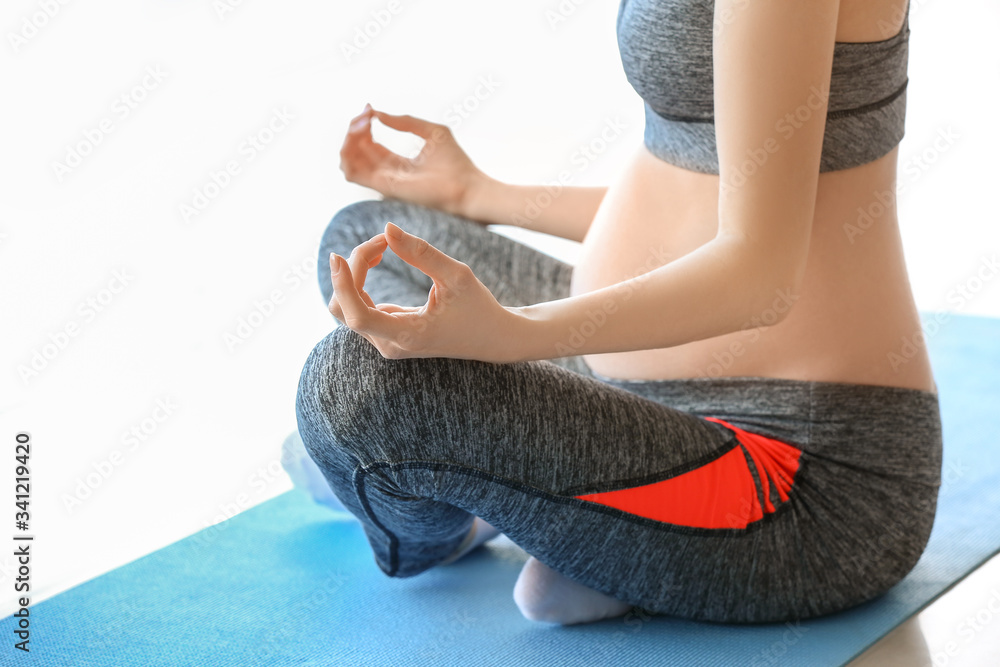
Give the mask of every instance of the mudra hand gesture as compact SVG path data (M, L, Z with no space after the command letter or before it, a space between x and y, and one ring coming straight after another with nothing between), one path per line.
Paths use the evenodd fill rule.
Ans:
M368 340L387 359L438 357L469 359L500 363L514 360L509 342L518 338L513 331L520 319L510 308L501 305L473 273L468 265L449 256L422 239L408 233L388 221L384 232L355 247L347 259L331 253L330 263L334 295L329 304L329 309L336 319ZM418 307L407 307L388 303L375 304L364 289L367 271L378 264L387 248L396 253L402 260L420 270L433 280L426 305Z

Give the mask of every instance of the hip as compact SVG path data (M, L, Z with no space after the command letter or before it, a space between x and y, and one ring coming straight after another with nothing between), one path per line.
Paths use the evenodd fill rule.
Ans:
M680 540L686 559L668 575L684 594L663 603L669 613L682 613L696 618L739 622L804 618L841 610L881 595L901 580L921 558L933 525L940 482L942 443L938 396L925 391L894 387L756 377L691 378L667 380L621 380L594 375L599 380L691 414L721 420L746 432L778 440L798 450L792 479L788 480L787 497L779 498L777 475L761 491L760 505L770 499L777 509L737 531L691 529L666 535L652 526L647 538L669 553ZM717 608L692 613L680 607L686 597L708 600L713 583L705 562L725 573L740 595L717 597ZM766 459L758 475L771 474Z

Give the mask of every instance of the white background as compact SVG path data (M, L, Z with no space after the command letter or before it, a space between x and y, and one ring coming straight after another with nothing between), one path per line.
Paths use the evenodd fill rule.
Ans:
M315 282L315 253L319 236L336 209L378 194L344 181L337 156L349 119L369 101L378 109L450 123L461 144L484 171L512 183L543 182L570 168L576 185L606 184L642 138L642 105L622 73L614 31L617 2L563 2L574 11L554 22L557 0L474 3L455 0L399 0L395 15L386 2L222 0L51 2L6 0L0 13L0 88L3 92L0 152L0 419L5 440L24 429L34 437L31 463L34 602L122 564L291 488L278 464L280 442L293 430L296 380L307 353L333 326ZM907 122L900 153L900 221L912 283L920 309L1000 316L1000 280L985 282L972 299L958 304L953 296L1000 247L996 194L1000 53L995 36L1000 7L986 0L912 0ZM581 172L572 157L596 138L609 118L626 124L627 130ZM194 216L181 213L231 160L240 170ZM494 227L573 262L577 245L506 227ZM0 615L12 611L11 555L0 549ZM357 53L344 52L379 11L390 18ZM376 124L376 139L412 154L420 143ZM11 498L12 460L0 467L0 499ZM293 119L267 137L276 110ZM941 151L934 139L948 128L958 137ZM258 323L234 346L241 319ZM248 137L270 140L250 155ZM142 440L127 439L129 429L145 429Z

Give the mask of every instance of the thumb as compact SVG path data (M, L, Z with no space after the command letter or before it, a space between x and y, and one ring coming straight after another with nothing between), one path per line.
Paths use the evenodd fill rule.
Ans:
M425 240L406 232L391 222L386 222L385 234L389 247L404 261L418 269L437 282L442 281L448 286L454 282L462 271L467 268L465 264L451 257L433 246Z
M387 126L395 130L412 133L424 139L430 139L440 126L435 123L409 115L394 115L379 111L373 109L373 115Z

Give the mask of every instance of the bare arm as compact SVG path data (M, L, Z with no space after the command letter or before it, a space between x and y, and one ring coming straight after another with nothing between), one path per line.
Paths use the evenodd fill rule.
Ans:
M575 241L582 242L608 188L559 185L518 185L503 183L480 172L469 185L460 208L460 215L488 224L502 224L515 226Z
M720 165L719 227L715 238L695 251L639 277L573 297L511 309L516 314L517 342L509 352L512 361L669 347L733 332L784 296L794 301L804 274L814 212L838 12L839 0L796 2L789 0L716 0L716 23L722 27L714 41L715 122ZM776 130L786 116L808 103L812 115L789 136ZM769 159L751 175L741 171L749 152L765 148Z

